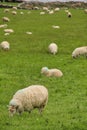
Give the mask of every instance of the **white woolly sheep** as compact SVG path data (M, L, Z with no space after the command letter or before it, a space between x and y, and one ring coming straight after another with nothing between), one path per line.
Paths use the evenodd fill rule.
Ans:
M41 113L46 105L48 101L48 92L47 88L43 87L45 86L39 85L32 85L28 87L17 91L14 95L12 99L9 103L9 113L12 117L16 112L19 114L20 114L24 111L26 111L31 112L33 109L38 108L39 112Z
M40 15L44 15L46 13L44 12L40 12Z
M11 10L9 9L5 9L4 12L9 12Z
M43 7L44 12L45 11L48 11L48 7Z
M15 15L18 13L16 11L12 11L12 14Z
M55 43L51 43L48 47L48 51L53 54L55 55L58 51L58 47Z
M11 20L7 17L4 17L2 18L3 22L9 22Z
M13 6L12 10L13 8L13 10L17 10L17 7Z
M51 10L50 9L49 14L53 14L54 12L55 11Z
M47 76L48 77L52 77L50 76L57 77L62 77L63 75L63 74L60 70L55 68L51 69L48 69L48 67L42 67L41 72L41 74L43 74Z
M7 26L7 24L2 24L1 23L0 28L6 28Z
M73 16L72 15L71 12L68 12L67 14L69 18Z
M13 33L15 31L12 29L4 29L4 32L7 33Z
M61 9L57 7L57 8L54 9L54 11L59 11Z
M52 28L59 29L60 27L61 26L57 26L53 25Z
M87 9L85 9L84 12L87 13Z
M33 33L31 32L27 32L25 33L31 35Z
M9 42L5 41L3 41L2 43L1 41L0 48L2 48L4 50L9 50L10 49L10 45Z
M82 46L84 47L79 47L75 49L72 53L72 57L75 58L80 57L78 56L83 55L87 57L87 46Z

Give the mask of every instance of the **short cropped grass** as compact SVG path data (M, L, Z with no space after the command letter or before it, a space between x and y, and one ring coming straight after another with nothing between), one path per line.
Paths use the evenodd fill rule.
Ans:
M77 59L73 59L71 55L73 50L77 47L87 45L87 14L85 14L83 10L79 9L70 9L72 14L72 18L68 18L63 8L54 14L50 15L48 14L40 15L40 10L37 11L33 10L17 10L17 15L11 15L11 8L9 13L4 13L4 9L0 9L0 24L4 24L1 17L6 16L10 18L10 22L6 24L8 24L8 28L12 28L15 32L7 36L4 35L4 29L0 29L0 42L6 40L10 43L11 49L7 52L0 49L0 130L59 130L87 130L87 59L81 56L81 57ZM9 117L8 110L7 106L13 95L18 90L33 84L40 84L46 86L49 92L49 98L47 106L44 110L42 115L38 114L38 110L34 110L31 114L25 112L20 116L15 114L13 118ZM64 76L60 78L56 78L52 77L48 78L40 74L41 69L44 65L50 68L58 68L63 72ZM57 55L53 55L48 52L48 46L51 42L55 42L59 48ZM60 29L53 29L51 25L56 25L60 26ZM28 31L32 32L32 35L27 35L26 32ZM20 12L24 12L24 15L21 15Z

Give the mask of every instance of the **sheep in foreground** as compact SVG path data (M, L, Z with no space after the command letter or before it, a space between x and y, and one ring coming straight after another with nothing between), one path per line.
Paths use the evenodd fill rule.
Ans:
M45 86L39 85L32 85L28 87L17 91L14 95L12 99L9 103L9 113L12 117L15 113L21 114L24 110L25 111L31 112L33 109L38 108L39 112L41 113L46 105L48 101L48 92L47 88L43 87Z
M2 43L1 41L0 48L2 48L4 50L9 50L10 49L10 45L9 42L5 41L3 41Z
M11 20L7 17L4 17L2 18L3 22L9 22Z
M48 67L42 67L41 72L41 74L43 74L47 76L48 77L52 77L50 76L57 77L62 77L63 75L63 74L60 70L55 68L51 69L48 69Z
M48 47L48 51L53 54L55 55L58 51L58 47L55 43L51 43Z
M72 53L72 57L75 58L80 57L78 56L83 55L87 57L87 46L82 46L84 47L79 47L75 49Z

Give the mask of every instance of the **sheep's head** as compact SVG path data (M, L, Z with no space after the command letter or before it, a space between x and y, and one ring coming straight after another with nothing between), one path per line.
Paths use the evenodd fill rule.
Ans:
M41 74L43 74L47 73L49 69L47 68L49 67L43 67L41 70Z
M13 99L12 99L9 104L8 108L9 112L9 115L12 116L16 113L20 105L18 101Z

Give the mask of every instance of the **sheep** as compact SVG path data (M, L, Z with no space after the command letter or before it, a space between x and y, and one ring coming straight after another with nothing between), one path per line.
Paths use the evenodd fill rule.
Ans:
M7 33L13 33L15 31L12 29L4 29L4 32Z
M7 50L6 51L10 49L10 45L9 42L5 41L3 41L2 43L1 41L0 48L2 48L3 50Z
M57 8L54 9L54 11L59 11L61 9L57 7Z
M51 43L48 47L48 51L53 54L55 55L58 51L58 47L55 43Z
M53 14L54 12L55 11L51 10L50 9L49 14Z
M69 18L73 16L72 15L71 12L68 12L67 14Z
M31 32L27 32L25 33L31 35L33 33Z
M85 9L84 12L87 13L87 9Z
M9 12L11 10L9 9L5 9L4 12Z
M48 11L48 7L43 7L44 12L45 11Z
M25 88L17 91L13 96L13 97L10 101L8 107L10 117L11 116L12 116L16 113L20 114L25 111L26 111L30 112L36 108L38 108L38 109L41 114L48 101L48 92L47 88L42 85L32 85L30 86Z
M48 77L52 77L50 76L55 77L62 77L63 75L63 74L60 70L55 68L51 69L48 69L48 67L42 67L41 72L41 74L43 74Z
M15 15L18 13L16 11L12 11L12 14Z
M11 20L7 17L4 17L2 18L3 22L9 22Z
M59 29L60 27L61 26L57 26L53 25L52 28Z
M13 8L13 10L17 10L17 7L13 6L12 10Z
M44 12L40 12L40 15L44 15L46 13Z
M75 49L72 53L72 57L75 58L80 57L78 56L83 55L87 57L87 46L82 46L84 47L79 47Z
M7 24L2 24L1 23L0 28L6 28L7 26Z

